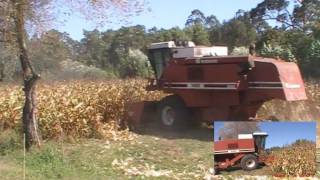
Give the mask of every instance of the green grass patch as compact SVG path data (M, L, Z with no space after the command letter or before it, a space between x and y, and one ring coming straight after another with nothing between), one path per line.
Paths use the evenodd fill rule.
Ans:
M146 135L140 135L133 141L129 141L109 142L104 140L88 139L81 140L76 143L64 143L52 141L44 143L40 150L36 147L26 154L25 163L26 179L145 179L162 179L183 178L202 179L204 173L211 167L212 159L211 152L212 142L193 139L169 139ZM23 148L20 146L10 145L10 150L0 157L0 179L23 179L23 161L24 163Z
M6 130L1 133L0 134L0 156L3 156L8 154L18 149L21 149L22 147L22 141L23 141L19 134L14 130Z

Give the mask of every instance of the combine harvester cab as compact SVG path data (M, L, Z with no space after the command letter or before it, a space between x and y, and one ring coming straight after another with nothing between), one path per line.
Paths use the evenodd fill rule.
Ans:
M150 91L159 90L169 95L158 102L134 102L127 108L129 109L128 122L133 125L137 125L143 121L150 121L150 119L157 119L165 127L179 127L188 124L192 121L212 123L215 120L247 120L256 118L256 114L258 110L264 102L274 99L281 99L287 101L297 101L307 99L302 78L298 66L294 63L275 59L252 56L228 56L228 51L227 47L219 46L208 47L200 46L195 46L191 41L182 46L177 47L173 41L168 42L158 43L152 44L149 49L149 60L155 75L154 79L150 80L146 90Z
M258 164L263 164L265 159L266 159L264 155L265 149L266 138L268 134L264 132L256 132L252 134L239 134L237 139L225 140L221 140L214 142L214 160L215 164L214 166L215 172L226 169L230 167L236 166L240 166L244 170L248 170L248 171L256 169L260 165Z

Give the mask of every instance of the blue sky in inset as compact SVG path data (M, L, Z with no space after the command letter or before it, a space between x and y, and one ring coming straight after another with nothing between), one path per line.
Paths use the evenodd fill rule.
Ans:
M305 139L310 140L315 142L316 140L316 122L311 121L313 122L260 122L260 127L261 131L269 133L266 142L266 148L268 148L276 146L281 146L295 142L298 139ZM215 141L217 140L219 136L218 134L219 130L223 127L224 123L225 122L217 121L214 124L214 137ZM240 122L235 122L238 123L242 123Z

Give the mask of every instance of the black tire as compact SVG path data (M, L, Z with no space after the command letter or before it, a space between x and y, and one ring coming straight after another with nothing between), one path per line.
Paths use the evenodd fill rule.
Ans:
M218 168L214 168L213 171L212 175L218 175L219 173L219 169Z
M241 160L240 165L241 163L241 167L243 170L247 170L248 171L256 169L258 165L258 161L256 156L251 154L248 154L244 156Z
M162 99L159 103L157 109L157 117L158 121L161 125L163 127L167 129L176 129L174 130L181 129L185 129L188 125L190 122L190 114L184 102L179 96L175 95L171 95Z

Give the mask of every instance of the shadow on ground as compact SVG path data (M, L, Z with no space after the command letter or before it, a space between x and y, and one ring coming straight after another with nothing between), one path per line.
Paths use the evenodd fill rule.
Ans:
M133 131L138 134L145 135L149 135L161 138L172 139L195 139L201 141L209 141L213 142L213 129L212 127L204 126L197 126L189 127L181 129L174 129L176 130L170 129L165 129L153 122L151 123L145 124L138 128L140 129Z
M268 166L264 165L261 165L257 167L257 169L249 171L247 171L243 170L240 166L237 166L231 167L225 170L221 170L216 174L219 175L255 175L270 175L272 174L270 168Z

